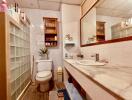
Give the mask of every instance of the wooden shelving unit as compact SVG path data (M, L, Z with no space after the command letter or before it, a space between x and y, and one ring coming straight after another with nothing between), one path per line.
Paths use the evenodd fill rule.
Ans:
M44 25L45 29L44 27L45 37L45 46L48 47L57 47L58 43L58 23L57 25L58 21L57 23L57 18L52 18L44 17Z
M30 64L30 25L28 22L24 22L24 21L20 19L20 23L17 22L12 18L5 13L0 13L0 30L1 34L0 35L0 40L1 38L2 42L0 42L1 54L2 54L0 57L0 79L2 79L4 80L1 80L1 84L0 89L2 89L0 93L0 96L2 100L15 100L19 99L19 98L29 84L30 82L31 77L30 72L31 68Z
M96 37L97 41L105 41L105 22L101 22L97 21L96 24Z

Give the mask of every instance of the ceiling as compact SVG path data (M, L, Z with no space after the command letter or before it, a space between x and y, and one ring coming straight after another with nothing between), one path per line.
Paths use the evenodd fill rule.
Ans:
M102 15L110 16L117 17L127 18L132 17L132 0L100 0L100 2L96 5L97 9L97 14Z
M61 3L63 3L75 5L80 5L83 0L6 0L11 3L15 1L19 4L20 7L26 8L41 9L48 10L52 10L59 11L61 6Z

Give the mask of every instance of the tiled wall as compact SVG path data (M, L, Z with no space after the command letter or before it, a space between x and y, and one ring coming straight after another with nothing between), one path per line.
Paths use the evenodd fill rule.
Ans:
M111 65L116 65L127 66L132 67L132 41L125 41L127 42L122 42L107 44L97 45L85 47L82 47L81 50L84 55L86 59L89 58L91 59L91 54L98 53L100 54L100 59L104 59L108 60Z
M80 44L79 40L80 38L79 33L80 35L80 17L81 15L80 6L74 5L62 4L61 7L62 25L63 41L63 56L65 59L65 53L67 53L69 55L74 55L72 56L76 55L77 52L79 48ZM75 42L75 46L73 47L65 47L65 35L67 34L71 34L72 38L73 36L73 41Z
M40 48L44 46L44 30L43 25L44 27L43 18L44 17L51 17L58 18L59 24L59 44L58 48L55 48L49 49L49 58L53 60L55 72L56 72L56 70L58 66L62 66L62 40L61 27L61 23L60 12L58 11L41 10L37 9L24 9L23 7L23 9L26 13L30 20L32 25L31 26L31 55L34 55L35 57L35 59L40 59L39 53L38 53ZM55 77L56 79L56 74Z

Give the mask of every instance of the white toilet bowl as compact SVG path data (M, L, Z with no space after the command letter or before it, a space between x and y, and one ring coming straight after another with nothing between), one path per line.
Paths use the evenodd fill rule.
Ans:
M50 86L49 85L49 81L51 80L52 76L52 71L51 73L52 65L52 61L50 60L39 60L41 61L37 61L37 71L38 71L36 75L36 81L40 86L40 91L43 92L48 91Z

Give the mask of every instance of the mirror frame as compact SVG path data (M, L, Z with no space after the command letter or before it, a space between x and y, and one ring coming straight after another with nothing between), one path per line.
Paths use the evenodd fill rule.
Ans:
M82 47L91 46L104 44L113 43L119 42L128 41L132 40L132 36L125 37L116 39L108 40L98 42L87 44L82 44L82 37L81 33L82 35L81 29L82 31L81 26L81 22L82 20L90 11L100 0L97 0L89 10L81 17L80 22L80 46Z

